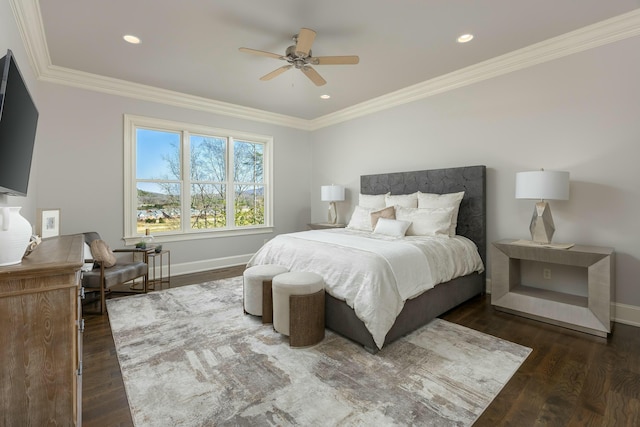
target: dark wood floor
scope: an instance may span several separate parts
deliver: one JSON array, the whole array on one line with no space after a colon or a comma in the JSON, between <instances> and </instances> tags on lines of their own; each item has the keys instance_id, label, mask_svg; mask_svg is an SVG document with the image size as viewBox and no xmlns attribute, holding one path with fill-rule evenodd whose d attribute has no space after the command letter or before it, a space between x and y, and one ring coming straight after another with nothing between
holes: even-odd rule
<instances>
[{"instance_id":1,"label":"dark wood floor","mask_svg":"<svg viewBox=\"0 0 640 427\"><path fill-rule=\"evenodd\" d=\"M474 425L482 426L640 426L640 329L616 323L612 337L605 339L496 311L492 307L488 297L478 297L445 314L441 318L532 348L532 353ZM131 426L132 422L107 315L85 315L83 391L83 426ZM241 275L242 267L171 278L172 287Z\"/></svg>"}]
</instances>

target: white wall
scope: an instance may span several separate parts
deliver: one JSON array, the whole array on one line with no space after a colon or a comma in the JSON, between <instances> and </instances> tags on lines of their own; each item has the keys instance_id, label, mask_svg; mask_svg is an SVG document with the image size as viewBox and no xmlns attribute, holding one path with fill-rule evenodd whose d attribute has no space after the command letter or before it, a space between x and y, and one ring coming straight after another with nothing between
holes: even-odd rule
<instances>
[{"instance_id":1,"label":"white wall","mask_svg":"<svg viewBox=\"0 0 640 427\"><path fill-rule=\"evenodd\" d=\"M43 135L38 154L39 165L37 175L39 184L38 207L61 208L61 234L70 234L96 230L112 248L122 247L123 227L123 117L125 113L269 135L274 137L274 195L275 232L282 233L303 230L310 219L310 136L308 132L147 102L42 82L40 103L41 117L39 132ZM248 236L164 243L164 247L171 250L171 261L178 266L171 272L192 271L238 263L236 257L254 253L272 233ZM210 265L209 260L219 260Z\"/></svg>"},{"instance_id":2,"label":"white wall","mask_svg":"<svg viewBox=\"0 0 640 427\"><path fill-rule=\"evenodd\" d=\"M22 42L9 2L0 1L0 58L6 54L7 49L11 49L14 55L27 86L33 99L38 105L39 97L39 85L36 80ZM36 212L36 204L37 184L34 171L37 167L37 161L33 161L27 197L17 197L0 194L0 206L19 206L22 208L20 212L31 224L35 224ZM36 138L36 143L34 150L38 150L42 133L38 131Z\"/></svg>"},{"instance_id":3,"label":"white wall","mask_svg":"<svg viewBox=\"0 0 640 427\"><path fill-rule=\"evenodd\" d=\"M338 204L340 220L347 221L350 211L357 202L360 175L365 174L484 164L488 169L488 242L506 238L529 238L528 227L535 201L514 199L515 172L542 168L564 170L571 172L571 197L569 201L550 201L557 230L553 241L615 247L617 284L615 301L640 307L640 234L637 220L640 211L640 37L635 37L492 79L313 132L312 220L323 221L326 214L326 204L319 200L320 185L334 183L347 185L347 202Z\"/></svg>"}]
</instances>

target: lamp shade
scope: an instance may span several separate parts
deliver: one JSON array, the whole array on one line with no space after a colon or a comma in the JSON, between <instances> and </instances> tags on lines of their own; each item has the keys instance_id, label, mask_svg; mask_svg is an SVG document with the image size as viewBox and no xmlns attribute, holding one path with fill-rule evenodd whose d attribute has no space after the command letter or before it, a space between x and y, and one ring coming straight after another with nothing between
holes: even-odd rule
<instances>
[{"instance_id":1,"label":"lamp shade","mask_svg":"<svg viewBox=\"0 0 640 427\"><path fill-rule=\"evenodd\" d=\"M330 202L335 201L344 201L345 197L345 188L340 185L325 185L321 187L321 200Z\"/></svg>"},{"instance_id":2,"label":"lamp shade","mask_svg":"<svg viewBox=\"0 0 640 427\"><path fill-rule=\"evenodd\" d=\"M569 200L569 172L561 171L551 171L541 170L537 171L518 172L516 175L516 192L515 197L518 199L558 200Z\"/></svg>"}]
</instances>

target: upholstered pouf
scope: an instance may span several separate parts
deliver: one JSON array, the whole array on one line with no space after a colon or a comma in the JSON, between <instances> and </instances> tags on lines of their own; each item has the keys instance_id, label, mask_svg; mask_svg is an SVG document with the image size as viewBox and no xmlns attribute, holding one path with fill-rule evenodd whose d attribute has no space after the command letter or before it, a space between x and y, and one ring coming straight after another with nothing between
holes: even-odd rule
<instances>
[{"instance_id":1,"label":"upholstered pouf","mask_svg":"<svg viewBox=\"0 0 640 427\"><path fill-rule=\"evenodd\" d=\"M322 277L317 274L309 272L289 272L275 276L272 283L273 303L273 326L276 331L289 337L290 346L296 347L311 346L323 340L325 332L325 323L324 314L325 306L324 283Z\"/></svg>"},{"instance_id":2,"label":"upholstered pouf","mask_svg":"<svg viewBox=\"0 0 640 427\"><path fill-rule=\"evenodd\" d=\"M272 279L277 275L288 272L288 268L278 265L265 264L253 266L246 269L243 274L243 303L245 312L257 316L262 316L262 323L271 323L273 315L272 312L272 292L271 294Z\"/></svg>"}]
</instances>

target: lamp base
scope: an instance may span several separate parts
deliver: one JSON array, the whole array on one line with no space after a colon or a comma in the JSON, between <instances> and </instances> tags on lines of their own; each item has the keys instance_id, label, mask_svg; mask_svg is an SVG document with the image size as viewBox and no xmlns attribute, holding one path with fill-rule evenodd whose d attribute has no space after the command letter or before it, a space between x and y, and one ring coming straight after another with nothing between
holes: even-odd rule
<instances>
[{"instance_id":1,"label":"lamp base","mask_svg":"<svg viewBox=\"0 0 640 427\"><path fill-rule=\"evenodd\" d=\"M549 204L545 201L541 201L536 203L530 225L530 231L532 239L534 242L542 244L549 244L555 231L555 227L552 216Z\"/></svg>"},{"instance_id":2,"label":"lamp base","mask_svg":"<svg viewBox=\"0 0 640 427\"><path fill-rule=\"evenodd\" d=\"M336 206L335 202L331 202L329 203L328 216L328 224L334 225L337 221L337 213Z\"/></svg>"}]
</instances>

